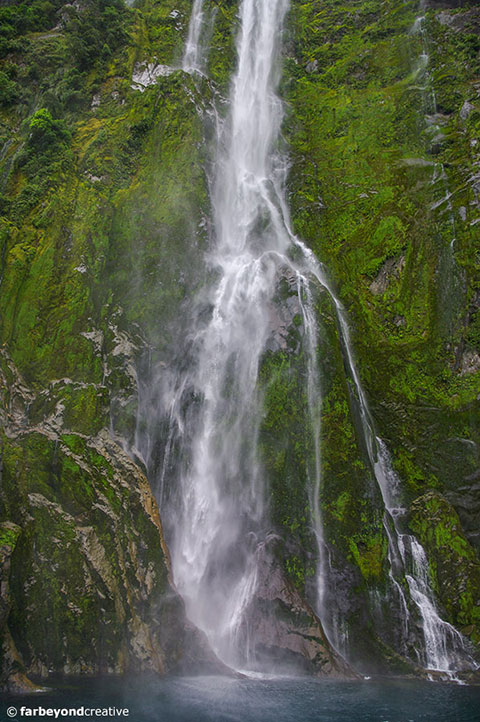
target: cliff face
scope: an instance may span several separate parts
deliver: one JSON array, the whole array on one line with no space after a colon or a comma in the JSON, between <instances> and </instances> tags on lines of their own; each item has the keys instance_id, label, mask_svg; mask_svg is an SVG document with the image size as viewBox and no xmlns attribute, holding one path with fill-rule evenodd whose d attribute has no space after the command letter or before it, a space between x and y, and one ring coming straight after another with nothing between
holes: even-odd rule
<instances>
[{"instance_id":1,"label":"cliff face","mask_svg":"<svg viewBox=\"0 0 480 722\"><path fill-rule=\"evenodd\" d=\"M2 133L2 355L1 359L2 471L1 493L3 574L6 582L2 613L3 646L2 673L10 688L24 684L23 672L43 677L54 671L66 674L220 668L202 635L187 622L183 605L171 582L168 557L156 503L142 469L121 448L133 440L136 421L137 383L136 361L151 339L161 348L168 341L169 325L190 282L185 256L195 257L194 218L199 217L206 195L198 149L201 133L196 91L182 73L160 75L155 89L133 84L132 76L146 83L144 60L157 70L159 61L178 59L189 14L189 2L176 14L177 3L148 4L143 14L129 10L122 2L87 2L71 6L63 3L3 6L1 125Z\"/></svg>"},{"instance_id":2,"label":"cliff face","mask_svg":"<svg viewBox=\"0 0 480 722\"><path fill-rule=\"evenodd\" d=\"M286 135L291 149L292 166L289 183L294 228L325 262L352 319L356 356L380 436L385 440L402 483L405 502L412 504L409 526L427 546L433 583L447 618L478 643L480 630L478 546L479 356L478 176L479 82L479 12L474 3L427 2L422 10L417 3L388 3L379 10L376 3L345 3L334 1L293 3L285 93L290 104ZM348 614L355 615L355 596L382 584L385 574L385 538L360 450L356 445L355 419L349 411L349 392L338 371L329 381L324 421L326 477L322 503L341 590L347 573L359 579Z\"/></svg>"},{"instance_id":3,"label":"cliff face","mask_svg":"<svg viewBox=\"0 0 480 722\"><path fill-rule=\"evenodd\" d=\"M186 621L183 603L172 585L168 557L156 504L145 476L104 430L90 437L68 432L56 433L42 423L31 428L25 418L12 419L2 414L6 439L3 452L2 486L6 515L18 523L4 522L1 527L2 573L6 585L1 598L5 608L2 617L2 676L8 689L14 691L31 688L24 672L44 679L51 672L76 675L85 674L118 673L127 671L164 673L201 668L221 669L202 634Z\"/></svg>"},{"instance_id":4,"label":"cliff face","mask_svg":"<svg viewBox=\"0 0 480 722\"><path fill-rule=\"evenodd\" d=\"M210 157L208 116L213 97L225 94L234 60L233 41L237 3L224 0L207 3L212 16L207 79L196 82L178 68L191 10L188 0L146 0L133 10L119 0L86 0L70 5L60 1L1 5L0 166L2 457L1 512L3 672L11 687L26 684L22 674L119 672L129 669L162 671L215 663L200 634L187 623L182 603L173 587L156 504L147 482L143 465L136 449L143 432L137 394L153 368L168 361L186 323L186 301L205 282L203 264L210 214L205 164ZM473 2L426 2L424 23L414 31L417 2L293 1L287 25L282 93L288 104L284 130L291 166L288 189L294 228L325 264L350 317L356 358L378 431L388 446L410 510L408 526L425 547L442 614L476 643L480 641L479 493L480 301L478 243L479 223L480 13ZM320 292L316 300L323 347L319 356L325 395L322 417L323 486L320 498L332 571L328 605L348 633L353 660L369 668L405 670L385 607L380 627L374 600L387 585L388 565L382 503L361 440L351 382L346 375L332 302ZM265 562L265 577L284 578L272 600L264 588L252 617L267 649L275 621L264 622L273 603L294 616L302 635L316 639L298 653L308 660L322 647L322 634L306 600L312 601L316 554L309 518L308 472L309 442L305 440L305 369L292 299L292 317L278 319L275 342L265 356L260 373L266 400L259 444L270 485L276 568ZM288 277L279 295L294 297Z\"/></svg>"}]
</instances>

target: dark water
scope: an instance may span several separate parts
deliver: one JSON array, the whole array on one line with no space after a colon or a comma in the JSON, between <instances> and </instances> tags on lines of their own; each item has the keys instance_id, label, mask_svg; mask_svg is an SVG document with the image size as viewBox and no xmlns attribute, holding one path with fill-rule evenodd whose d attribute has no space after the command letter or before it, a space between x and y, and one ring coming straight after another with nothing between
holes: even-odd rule
<instances>
[{"instance_id":1,"label":"dark water","mask_svg":"<svg viewBox=\"0 0 480 722\"><path fill-rule=\"evenodd\" d=\"M38 711L33 718L20 707L65 709L58 713L58 719L127 720L134 722L428 722L480 722L480 688L414 681L389 681L337 682L306 679L278 678L273 680L231 679L210 677L153 680L122 680L92 681L32 696L9 696L0 703L0 722L8 721L7 708L13 706L18 710L16 716L9 715L13 720L56 719ZM129 716L119 716L114 709L108 716L79 716L64 712L69 708L83 707L96 708L128 708Z\"/></svg>"}]
</instances>

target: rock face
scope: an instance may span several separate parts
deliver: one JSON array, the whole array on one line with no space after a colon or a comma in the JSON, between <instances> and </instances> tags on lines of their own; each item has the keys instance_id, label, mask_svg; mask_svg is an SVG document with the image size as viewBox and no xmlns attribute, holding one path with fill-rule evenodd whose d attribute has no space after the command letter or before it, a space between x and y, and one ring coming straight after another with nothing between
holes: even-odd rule
<instances>
[{"instance_id":1,"label":"rock face","mask_svg":"<svg viewBox=\"0 0 480 722\"><path fill-rule=\"evenodd\" d=\"M435 9L442 8L458 8L467 6L467 8L470 4L469 0L426 0L425 5L426 8L431 8Z\"/></svg>"},{"instance_id":2,"label":"rock face","mask_svg":"<svg viewBox=\"0 0 480 722\"><path fill-rule=\"evenodd\" d=\"M28 426L21 405L22 397L16 394L15 412L1 414L3 433L1 506L3 515L9 519L0 525L0 571L1 575L0 628L2 632L1 685L10 691L27 691L35 689L27 675L45 679L52 672L68 675L133 672L228 672L211 651L205 637L187 621L183 603L172 584L168 553L163 536L157 505L144 474L105 429L91 437L70 432L58 433L49 425ZM24 383L17 377L15 387L25 389Z\"/></svg>"},{"instance_id":3,"label":"rock face","mask_svg":"<svg viewBox=\"0 0 480 722\"><path fill-rule=\"evenodd\" d=\"M398 259L388 259L383 265L375 278L370 285L370 290L372 294L377 295L384 294L388 287L390 281L390 277L393 277L397 281L405 265L405 257L402 256Z\"/></svg>"},{"instance_id":4,"label":"rock face","mask_svg":"<svg viewBox=\"0 0 480 722\"><path fill-rule=\"evenodd\" d=\"M137 365L145 347L161 347L189 281L188 271L179 278L180 259L195 242L196 222L206 195L195 142L200 124L192 82L164 73L164 66L177 61L188 19L189 2L148 4L149 23L162 30L151 46L141 16L115 0L88 0L71 6L57 0L24 24L26 7L18 8L23 59L6 43L0 59L15 68L36 66L53 94L39 102L45 107L30 119L25 137L15 134L18 84L13 79L0 100L8 121L1 129L3 188L7 205L1 209L1 356L0 360L1 476L1 684L10 690L31 688L28 676L138 672L227 671L212 654L204 637L186 619L184 606L171 581L168 557L157 507L134 445L138 383ZM37 95L39 78L19 79L28 98ZM69 121L58 120L68 106L79 134L68 130ZM57 71L78 79L61 87L54 79ZM131 77L146 83L141 94L130 89ZM132 32L137 33L138 49L129 55ZM164 258L152 263L154 247ZM177 7L182 11L178 19L168 14ZM165 102L172 92L177 96L175 103ZM17 6L7 6L2 13L15 12Z\"/></svg>"},{"instance_id":5,"label":"rock face","mask_svg":"<svg viewBox=\"0 0 480 722\"><path fill-rule=\"evenodd\" d=\"M326 265L348 307L358 368L372 409L377 434L385 440L402 486L405 507L418 503L416 519L423 519L423 532L412 517L412 528L424 544L431 564L441 557L445 576L453 586L466 571L447 560L435 541L436 515L420 508L431 492L461 518L458 528L472 563L478 563L479 447L480 341L477 302L479 274L476 258L478 241L479 101L478 91L479 47L478 3L430 1L422 8L395 2L395 11L375 14L366 2L355 5L327 0L321 4L294 1L286 65L295 81L285 85L289 105L286 132L291 162L289 185L294 230ZM341 385L341 370L335 364L327 310L323 309L322 383L325 396L322 421L323 472L321 498L326 543L330 543L333 585L332 602L341 597L338 607L348 633L350 660L378 660L385 669L392 652L401 648L392 631L400 628L400 619L382 599L386 576L385 539L376 513L382 505L368 481L369 468L361 448L353 448L359 432L351 393ZM289 518L284 504L281 517L308 551L308 522L302 525L301 507ZM480 599L474 592L463 596L465 619L473 620L478 615ZM446 620L464 629L463 624L437 588L440 609ZM299 556L300 578L309 576L310 555ZM376 611L363 594L379 600ZM344 50L361 47L361 56ZM316 73L307 72L317 60ZM373 651L377 641L383 650Z\"/></svg>"},{"instance_id":6,"label":"rock face","mask_svg":"<svg viewBox=\"0 0 480 722\"><path fill-rule=\"evenodd\" d=\"M156 83L157 78L169 75L176 70L168 66L151 62L153 63L138 63L134 68L132 76L132 89L144 92L147 87Z\"/></svg>"},{"instance_id":7,"label":"rock face","mask_svg":"<svg viewBox=\"0 0 480 722\"><path fill-rule=\"evenodd\" d=\"M7 521L0 524L0 632L1 638L0 661L0 678L2 688L12 692L36 691L36 687L25 675L23 661L17 650L8 626L8 619L12 605L10 590L10 577L11 557L21 530L17 525Z\"/></svg>"},{"instance_id":8,"label":"rock face","mask_svg":"<svg viewBox=\"0 0 480 722\"><path fill-rule=\"evenodd\" d=\"M276 671L302 672L317 676L340 677L351 677L356 675L348 664L333 651L325 636L320 621L309 605L282 570L282 561L283 547L282 540L277 535L270 535L257 550L258 580L255 596L245 614L245 626L243 632L249 638L247 644L251 648L260 668L269 667Z\"/></svg>"}]
</instances>

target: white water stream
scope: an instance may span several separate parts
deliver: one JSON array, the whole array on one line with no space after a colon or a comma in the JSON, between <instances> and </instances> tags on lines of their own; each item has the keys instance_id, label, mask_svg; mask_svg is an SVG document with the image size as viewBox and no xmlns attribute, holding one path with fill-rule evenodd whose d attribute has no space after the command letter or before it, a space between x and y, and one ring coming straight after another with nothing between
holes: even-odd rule
<instances>
[{"instance_id":1,"label":"white water stream","mask_svg":"<svg viewBox=\"0 0 480 722\"><path fill-rule=\"evenodd\" d=\"M276 62L288 0L241 0L237 44L238 63L231 87L229 111L225 120L217 122L217 154L211 188L213 215L212 245L206 261L213 280L201 300L191 340L192 363L181 373L164 376L163 404L170 421L170 431L160 480L162 489L174 430L184 452L174 500L168 507L171 531L170 545L175 581L185 601L189 618L205 631L218 655L229 664L248 666L248 639L240 650L239 635L245 609L254 595L257 580L256 553L268 516L267 494L257 451L257 439L262 416L262 400L258 382L259 365L271 333L271 310L278 285L286 269L296 281L308 362L307 392L314 443L315 466L311 473L310 506L319 552L317 612L332 643L339 639L323 600L328 577L320 498L322 475L320 442L321 422L321 381L317 361L318 336L311 290L317 284L327 291L335 306L346 369L353 383L365 447L385 505L385 529L388 538L392 597L403 618L404 638L414 631L409 609L416 608L423 627L424 649L418 652L421 666L446 671L469 664L461 636L439 616L428 580L428 566L424 551L413 537L402 532L400 521L404 513L400 500L399 482L392 469L385 445L376 435L367 400L356 369L346 315L314 253L291 233L285 195L286 159L277 149L284 110L275 90L279 79ZM187 72L202 72L201 38L203 18L203 0L195 0L183 63ZM186 417L180 408L186 393L192 400L193 410Z\"/></svg>"},{"instance_id":2,"label":"white water stream","mask_svg":"<svg viewBox=\"0 0 480 722\"><path fill-rule=\"evenodd\" d=\"M210 308L209 320L197 331L193 342L195 363L179 386L181 394L186 384L198 402L188 458L180 476L180 504L176 505L175 535L171 547L176 584L186 601L189 618L206 631L219 656L231 663L245 663L237 656L236 642L244 612L254 591L256 580L255 550L264 517L263 476L257 458L257 438L262 406L257 383L259 364L269 333L269 309L290 242L278 204L285 175L284 161L274 150L282 120L282 104L275 94L275 61L287 0L245 0L240 8L240 29L237 40L238 69L232 84L229 116L218 123L216 170L211 192L214 215L214 240L207 262L215 278L205 301ZM184 68L198 71L201 63L195 46L201 33L203 3L195 1L184 61Z\"/></svg>"},{"instance_id":3,"label":"white water stream","mask_svg":"<svg viewBox=\"0 0 480 722\"><path fill-rule=\"evenodd\" d=\"M204 14L204 0L194 0L189 26L188 34L182 61L182 69L187 72L202 72L203 68L203 49L201 41L203 27L205 19Z\"/></svg>"}]
</instances>

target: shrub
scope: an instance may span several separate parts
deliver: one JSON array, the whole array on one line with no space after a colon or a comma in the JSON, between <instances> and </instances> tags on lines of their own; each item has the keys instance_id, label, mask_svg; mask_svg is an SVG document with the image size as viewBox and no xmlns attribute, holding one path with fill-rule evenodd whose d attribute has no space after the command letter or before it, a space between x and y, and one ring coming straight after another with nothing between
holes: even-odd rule
<instances>
[{"instance_id":1,"label":"shrub","mask_svg":"<svg viewBox=\"0 0 480 722\"><path fill-rule=\"evenodd\" d=\"M59 144L63 145L70 139L70 133L63 120L54 120L49 110L45 108L40 108L32 117L29 124L29 128L31 132L29 139L29 145L42 149L46 149Z\"/></svg>"},{"instance_id":2,"label":"shrub","mask_svg":"<svg viewBox=\"0 0 480 722\"><path fill-rule=\"evenodd\" d=\"M5 106L9 105L17 99L18 95L18 88L16 83L12 80L2 71L0 71L0 105Z\"/></svg>"}]
</instances>

